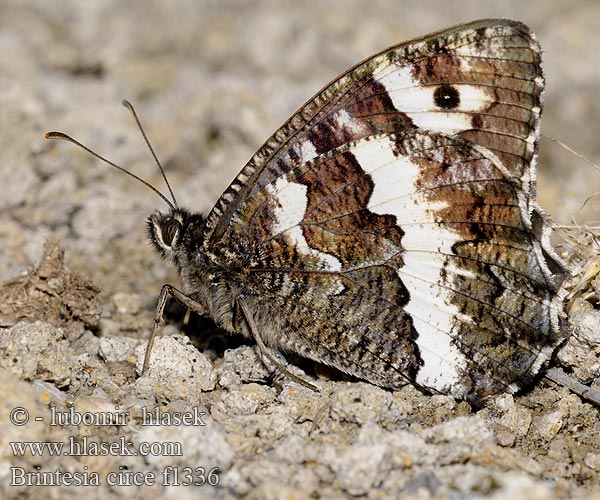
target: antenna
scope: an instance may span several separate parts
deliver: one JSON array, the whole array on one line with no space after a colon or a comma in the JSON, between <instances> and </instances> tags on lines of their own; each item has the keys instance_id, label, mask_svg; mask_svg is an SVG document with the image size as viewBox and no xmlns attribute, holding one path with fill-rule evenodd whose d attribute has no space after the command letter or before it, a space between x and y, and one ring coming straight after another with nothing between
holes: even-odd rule
<instances>
[{"instance_id":1,"label":"antenna","mask_svg":"<svg viewBox=\"0 0 600 500\"><path fill-rule=\"evenodd\" d=\"M73 138L61 132L52 131L45 134L45 138L48 139L63 140L74 144L98 159L135 179L153 191L173 210L177 209L177 204L173 205L170 200L151 184L124 168L110 161Z\"/></svg>"},{"instance_id":2,"label":"antenna","mask_svg":"<svg viewBox=\"0 0 600 500\"><path fill-rule=\"evenodd\" d=\"M172 199L175 207L179 207L171 187L164 170L155 153L140 122L133 106L128 100L123 100L122 103L132 114L141 133L156 163L160 171L168 189Z\"/></svg>"}]
</instances>

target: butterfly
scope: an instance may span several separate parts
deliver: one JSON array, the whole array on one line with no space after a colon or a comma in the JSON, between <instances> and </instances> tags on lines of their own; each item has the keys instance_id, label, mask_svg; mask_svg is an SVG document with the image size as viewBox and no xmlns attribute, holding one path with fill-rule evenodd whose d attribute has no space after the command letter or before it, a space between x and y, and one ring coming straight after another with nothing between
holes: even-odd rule
<instances>
[{"instance_id":1,"label":"butterfly","mask_svg":"<svg viewBox=\"0 0 600 500\"><path fill-rule=\"evenodd\" d=\"M153 213L147 221L150 239L159 253L178 267L183 288L164 285L156 312L159 319L170 295L194 311L211 317L223 329L255 339L266 354L269 348L315 360L377 385L395 389L410 383L428 392L446 394L479 405L492 395L515 391L531 383L567 334L562 284L569 274L550 244L551 223L535 202L535 169L544 83L539 45L527 26L516 21L492 19L462 24L385 50L354 66L318 92L264 143L231 183L207 216L171 204L169 211Z\"/></svg>"}]
</instances>

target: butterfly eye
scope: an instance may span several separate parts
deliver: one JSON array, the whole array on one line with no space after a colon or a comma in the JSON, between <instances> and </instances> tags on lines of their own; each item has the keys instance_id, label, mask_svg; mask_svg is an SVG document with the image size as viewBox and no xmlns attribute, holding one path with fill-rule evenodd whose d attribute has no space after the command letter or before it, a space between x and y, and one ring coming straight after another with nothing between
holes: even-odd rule
<instances>
[{"instance_id":1,"label":"butterfly eye","mask_svg":"<svg viewBox=\"0 0 600 500\"><path fill-rule=\"evenodd\" d=\"M161 233L163 242L168 246L172 246L171 245L176 235L176 234L181 227L181 223L175 219L170 219L162 226Z\"/></svg>"}]
</instances>

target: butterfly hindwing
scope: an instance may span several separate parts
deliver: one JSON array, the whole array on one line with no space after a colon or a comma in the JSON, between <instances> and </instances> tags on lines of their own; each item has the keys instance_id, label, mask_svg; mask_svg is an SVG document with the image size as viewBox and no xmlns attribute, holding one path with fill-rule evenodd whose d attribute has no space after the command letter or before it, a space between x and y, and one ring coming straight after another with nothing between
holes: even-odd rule
<instances>
[{"instance_id":1,"label":"butterfly hindwing","mask_svg":"<svg viewBox=\"0 0 600 500\"><path fill-rule=\"evenodd\" d=\"M384 386L397 387L409 381L427 389L477 401L489 395L518 388L530 380L561 339L559 286L565 274L548 241L549 226L534 200L534 165L543 85L538 44L525 26L511 21L487 20L461 26L391 48L355 66L319 93L269 139L235 179L208 216L203 249L214 264L225 269L243 269L238 283L270 345L315 359Z\"/></svg>"}]
</instances>

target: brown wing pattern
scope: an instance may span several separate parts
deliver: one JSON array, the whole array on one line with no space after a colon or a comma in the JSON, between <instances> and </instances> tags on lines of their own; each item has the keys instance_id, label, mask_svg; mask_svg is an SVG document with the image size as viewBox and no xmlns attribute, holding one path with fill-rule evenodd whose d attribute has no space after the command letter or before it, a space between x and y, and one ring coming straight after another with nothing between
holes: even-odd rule
<instances>
[{"instance_id":1,"label":"brown wing pattern","mask_svg":"<svg viewBox=\"0 0 600 500\"><path fill-rule=\"evenodd\" d=\"M311 157L309 141L318 155L357 139L378 133L395 132L422 125L423 120L412 121L419 115L429 117L432 122L441 115L462 115L469 123L459 134L496 152L512 174L519 178L529 173L539 121L543 80L540 65L540 49L526 25L513 21L492 19L459 26L390 48L352 68L319 92L266 141L223 194L209 215L205 243L207 247L219 243L235 213L250 195ZM460 84L475 86L488 93L484 109L441 108L402 110L395 107L392 97L405 93L410 101L410 93L418 86L436 88ZM406 68L413 77L413 85L387 89L381 80L398 72L398 68ZM443 90L437 96L443 101Z\"/></svg>"},{"instance_id":2,"label":"brown wing pattern","mask_svg":"<svg viewBox=\"0 0 600 500\"><path fill-rule=\"evenodd\" d=\"M530 381L563 337L560 286L566 275L548 242L549 225L534 201L534 167L543 85L538 44L525 26L508 20L485 20L447 30L389 49L353 68L318 94L267 141L225 192L207 219L205 250L217 266L245 270L244 290L255 310L281 318L282 337L271 342L275 347L295 351L384 386L397 387L409 381L428 389L476 401L496 393L517 388Z\"/></svg>"}]
</instances>

